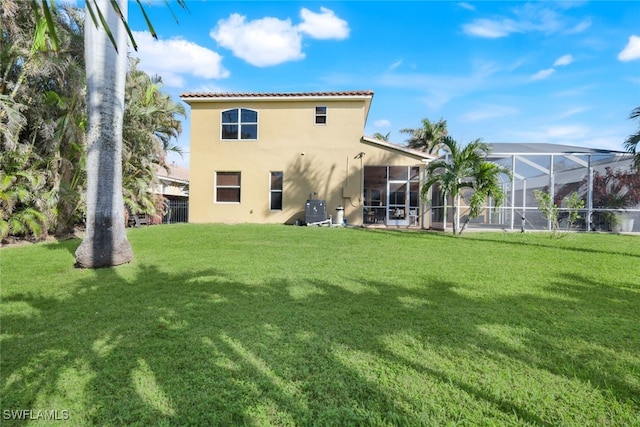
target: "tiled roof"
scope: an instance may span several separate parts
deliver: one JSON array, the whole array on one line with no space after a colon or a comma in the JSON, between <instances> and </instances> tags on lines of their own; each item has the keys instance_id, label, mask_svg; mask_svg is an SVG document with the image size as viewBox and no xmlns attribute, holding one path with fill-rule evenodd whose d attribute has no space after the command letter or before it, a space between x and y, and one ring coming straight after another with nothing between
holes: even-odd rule
<instances>
[{"instance_id":1,"label":"tiled roof","mask_svg":"<svg viewBox=\"0 0 640 427\"><path fill-rule=\"evenodd\" d=\"M233 93L211 92L187 92L180 95L181 98L284 98L321 97L354 97L373 96L375 92L368 90L357 90L355 91L338 91L316 92L243 92Z\"/></svg>"},{"instance_id":2,"label":"tiled roof","mask_svg":"<svg viewBox=\"0 0 640 427\"><path fill-rule=\"evenodd\" d=\"M170 163L172 164L168 164L166 170L163 166L156 165L156 171L158 176L179 181L189 181L189 169L185 168L174 163Z\"/></svg>"},{"instance_id":3,"label":"tiled roof","mask_svg":"<svg viewBox=\"0 0 640 427\"><path fill-rule=\"evenodd\" d=\"M434 160L438 158L438 156L422 151L410 148L405 145L396 144L386 141L379 140L373 137L363 136L362 141L372 144L384 147L389 148L427 160Z\"/></svg>"}]
</instances>

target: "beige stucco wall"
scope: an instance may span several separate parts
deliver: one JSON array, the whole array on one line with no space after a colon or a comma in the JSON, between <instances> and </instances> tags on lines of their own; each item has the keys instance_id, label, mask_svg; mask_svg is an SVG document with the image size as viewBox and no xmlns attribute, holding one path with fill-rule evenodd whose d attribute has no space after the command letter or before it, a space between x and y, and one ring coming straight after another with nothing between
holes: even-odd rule
<instances>
[{"instance_id":1,"label":"beige stucco wall","mask_svg":"<svg viewBox=\"0 0 640 427\"><path fill-rule=\"evenodd\" d=\"M291 223L304 218L305 201L314 193L327 202L327 215L335 215L335 208L340 205L345 206L345 217L350 224L362 224L362 167L370 165L422 165L419 158L361 141L367 115L365 100L300 100L294 101L263 101L191 102L191 124L189 221L197 223L213 222L218 223ZM258 139L237 141L221 140L220 120L222 111L230 108L248 108L258 111ZM216 203L214 183L216 171L241 172L241 203ZM269 210L270 176L271 171L284 171L283 211ZM315 106L327 106L327 125L315 125ZM361 160L353 158L361 152L365 153Z\"/></svg>"}]
</instances>

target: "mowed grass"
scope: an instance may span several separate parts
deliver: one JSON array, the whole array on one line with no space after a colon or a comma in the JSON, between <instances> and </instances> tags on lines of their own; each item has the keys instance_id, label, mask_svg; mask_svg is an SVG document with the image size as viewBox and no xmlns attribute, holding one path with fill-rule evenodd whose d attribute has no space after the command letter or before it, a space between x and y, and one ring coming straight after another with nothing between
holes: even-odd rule
<instances>
[{"instance_id":1,"label":"mowed grass","mask_svg":"<svg viewBox=\"0 0 640 427\"><path fill-rule=\"evenodd\" d=\"M129 230L135 262L112 269L84 270L72 268L78 240L1 249L1 393L2 425L18 425L10 411L31 410L29 424L40 424L52 412L69 425L338 425L500 425L631 426L640 424L640 236L575 233L555 239L544 233L471 233L458 237L436 233L258 225L171 225Z\"/></svg>"}]
</instances>

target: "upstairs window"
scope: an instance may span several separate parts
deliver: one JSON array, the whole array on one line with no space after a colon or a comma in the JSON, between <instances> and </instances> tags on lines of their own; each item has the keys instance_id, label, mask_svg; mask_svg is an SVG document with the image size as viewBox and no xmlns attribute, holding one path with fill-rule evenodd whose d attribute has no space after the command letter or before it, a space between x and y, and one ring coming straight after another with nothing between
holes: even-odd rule
<instances>
[{"instance_id":1,"label":"upstairs window","mask_svg":"<svg viewBox=\"0 0 640 427\"><path fill-rule=\"evenodd\" d=\"M258 134L258 115L257 111L241 108L237 108L223 111L221 118L221 136L223 140L257 140Z\"/></svg>"},{"instance_id":2,"label":"upstairs window","mask_svg":"<svg viewBox=\"0 0 640 427\"><path fill-rule=\"evenodd\" d=\"M315 124L321 124L323 125L327 123L327 107L325 106L316 106L315 109Z\"/></svg>"}]
</instances>

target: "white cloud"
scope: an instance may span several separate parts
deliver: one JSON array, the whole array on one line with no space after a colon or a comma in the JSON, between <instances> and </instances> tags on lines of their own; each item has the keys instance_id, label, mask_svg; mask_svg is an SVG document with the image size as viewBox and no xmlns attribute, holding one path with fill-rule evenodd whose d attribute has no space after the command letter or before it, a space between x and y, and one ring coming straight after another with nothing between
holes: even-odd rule
<instances>
[{"instance_id":1,"label":"white cloud","mask_svg":"<svg viewBox=\"0 0 640 427\"><path fill-rule=\"evenodd\" d=\"M626 62L640 59L640 37L635 35L629 36L629 41L625 47L618 55L618 59L621 61Z\"/></svg>"},{"instance_id":2,"label":"white cloud","mask_svg":"<svg viewBox=\"0 0 640 427\"><path fill-rule=\"evenodd\" d=\"M166 40L154 40L150 33L146 31L134 31L133 35L138 45L138 52L131 52L132 56L140 58L139 68L150 74L161 76L166 87L183 87L185 83L183 75L187 74L208 79L220 79L228 77L229 73L222 65L222 56L215 52L189 41L179 38L174 38Z\"/></svg>"},{"instance_id":3,"label":"white cloud","mask_svg":"<svg viewBox=\"0 0 640 427\"><path fill-rule=\"evenodd\" d=\"M588 84L590 85L585 85L577 87L568 88L558 92L554 93L553 96L560 97L576 97L583 96L587 94L592 91L596 86L592 84Z\"/></svg>"},{"instance_id":4,"label":"white cloud","mask_svg":"<svg viewBox=\"0 0 640 427\"><path fill-rule=\"evenodd\" d=\"M509 106L493 105L484 105L479 108L475 110L470 111L462 115L461 120L468 122L475 122L492 119L505 117L517 114L519 111L517 108Z\"/></svg>"},{"instance_id":5,"label":"white cloud","mask_svg":"<svg viewBox=\"0 0 640 427\"><path fill-rule=\"evenodd\" d=\"M530 124L527 129L519 130L513 130L507 134L510 139L534 142L547 142L559 144L586 146L588 142L596 137L594 130L587 126L580 124L572 124L551 126Z\"/></svg>"},{"instance_id":6,"label":"white cloud","mask_svg":"<svg viewBox=\"0 0 640 427\"><path fill-rule=\"evenodd\" d=\"M540 142L571 145L583 147L591 147L601 149L606 149L618 151L622 151L621 142L626 134L624 130L619 130L615 128L601 128L603 127L592 128L586 125L578 124L568 125L547 127L531 125L529 131L512 131L506 133L505 139L533 142Z\"/></svg>"},{"instance_id":7,"label":"white cloud","mask_svg":"<svg viewBox=\"0 0 640 427\"><path fill-rule=\"evenodd\" d=\"M303 22L298 25L299 31L307 34L316 39L336 39L340 40L348 37L350 30L347 22L341 18L337 17L333 11L327 8L321 7L321 13L315 13L303 7L300 13Z\"/></svg>"},{"instance_id":8,"label":"white cloud","mask_svg":"<svg viewBox=\"0 0 640 427\"><path fill-rule=\"evenodd\" d=\"M557 119L562 119L576 115L589 110L592 108L588 107L581 106L579 107L575 107L568 110L557 116Z\"/></svg>"},{"instance_id":9,"label":"white cloud","mask_svg":"<svg viewBox=\"0 0 640 427\"><path fill-rule=\"evenodd\" d=\"M396 69L402 64L403 60L401 59L393 63L389 66L388 71L392 71Z\"/></svg>"},{"instance_id":10,"label":"white cloud","mask_svg":"<svg viewBox=\"0 0 640 427\"><path fill-rule=\"evenodd\" d=\"M571 54L567 54L560 57L554 62L554 66L563 66L568 65L572 63L574 58Z\"/></svg>"},{"instance_id":11,"label":"white cloud","mask_svg":"<svg viewBox=\"0 0 640 427\"><path fill-rule=\"evenodd\" d=\"M245 16L238 14L233 14L226 19L219 20L216 27L210 31L210 36L223 47L232 51L235 56L240 58L255 66L262 67L272 66L286 62L304 59L306 55L302 51L302 36L306 35L318 39L343 39L349 36L349 28L347 22L336 16L333 11L322 7L320 13L316 13L304 8L300 12L303 22L298 25L293 25L290 19L283 20L271 17L248 21Z\"/></svg>"},{"instance_id":12,"label":"white cloud","mask_svg":"<svg viewBox=\"0 0 640 427\"><path fill-rule=\"evenodd\" d=\"M498 38L505 37L514 32L518 32L520 31L514 21L507 19L498 20L482 19L477 19L471 23L463 25L463 30L466 34L479 37L490 38Z\"/></svg>"},{"instance_id":13,"label":"white cloud","mask_svg":"<svg viewBox=\"0 0 640 427\"><path fill-rule=\"evenodd\" d=\"M531 80L542 80L547 78L552 75L555 71L555 69L551 68L547 69L540 70L531 77Z\"/></svg>"},{"instance_id":14,"label":"white cloud","mask_svg":"<svg viewBox=\"0 0 640 427\"><path fill-rule=\"evenodd\" d=\"M303 59L305 55L301 50L301 36L298 30L292 25L290 20L281 20L276 18L268 17L257 20L246 22L246 17L238 14L233 14L227 19L219 20L216 28L210 31L210 36L222 46L232 51L234 55L253 65L261 67L276 65L284 62Z\"/></svg>"},{"instance_id":15,"label":"white cloud","mask_svg":"<svg viewBox=\"0 0 640 427\"><path fill-rule=\"evenodd\" d=\"M381 119L374 121L374 123L373 123L376 128L387 128L391 126L391 122L389 120L385 119Z\"/></svg>"},{"instance_id":16,"label":"white cloud","mask_svg":"<svg viewBox=\"0 0 640 427\"><path fill-rule=\"evenodd\" d=\"M568 34L576 34L580 33L584 31L590 27L592 22L590 18L587 18L577 24L573 27L566 30L567 35Z\"/></svg>"},{"instance_id":17,"label":"white cloud","mask_svg":"<svg viewBox=\"0 0 640 427\"><path fill-rule=\"evenodd\" d=\"M467 2L461 2L457 4L459 7L467 10L474 11L476 10L475 6Z\"/></svg>"},{"instance_id":18,"label":"white cloud","mask_svg":"<svg viewBox=\"0 0 640 427\"><path fill-rule=\"evenodd\" d=\"M486 90L495 84L504 85L504 79L497 82L492 81L491 77L501 70L494 63L476 63L472 72L468 75L462 75L458 76L450 75L395 73L383 74L376 83L383 86L399 88L422 92L426 95L421 98L430 109L437 110L452 100L478 91Z\"/></svg>"},{"instance_id":19,"label":"white cloud","mask_svg":"<svg viewBox=\"0 0 640 427\"><path fill-rule=\"evenodd\" d=\"M207 83L203 84L195 87L191 89L189 89L189 92L202 93L214 93L218 92L222 93L226 92L230 92L230 90L225 87L213 84Z\"/></svg>"},{"instance_id":20,"label":"white cloud","mask_svg":"<svg viewBox=\"0 0 640 427\"><path fill-rule=\"evenodd\" d=\"M563 10L563 6L552 3L527 3L522 6L514 8L511 16L498 16L490 19L480 18L463 25L463 31L468 35L487 38L499 38L508 36L514 33L535 32L550 34L561 32L573 34L586 30L591 24L591 20L587 18L578 22L572 18L561 14L556 10Z\"/></svg>"},{"instance_id":21,"label":"white cloud","mask_svg":"<svg viewBox=\"0 0 640 427\"><path fill-rule=\"evenodd\" d=\"M590 128L586 126L580 125L559 125L557 126L552 126L543 128L544 133L548 138L555 139L570 139L572 140L587 137L590 133Z\"/></svg>"}]
</instances>

